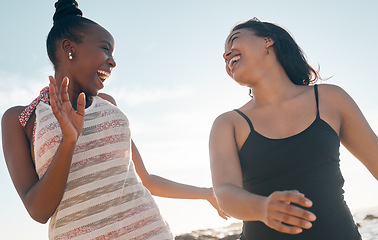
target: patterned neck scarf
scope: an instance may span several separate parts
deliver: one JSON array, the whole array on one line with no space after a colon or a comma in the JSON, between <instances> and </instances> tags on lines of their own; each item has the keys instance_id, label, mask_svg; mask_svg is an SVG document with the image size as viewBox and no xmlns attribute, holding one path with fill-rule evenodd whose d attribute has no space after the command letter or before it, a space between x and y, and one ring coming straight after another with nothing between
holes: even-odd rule
<instances>
[{"instance_id":1,"label":"patterned neck scarf","mask_svg":"<svg viewBox=\"0 0 378 240\"><path fill-rule=\"evenodd\" d=\"M47 104L49 104L49 87L44 87L40 92L39 96L30 103L25 109L18 117L21 124L24 127L35 109L38 103L41 101Z\"/></svg>"}]
</instances>

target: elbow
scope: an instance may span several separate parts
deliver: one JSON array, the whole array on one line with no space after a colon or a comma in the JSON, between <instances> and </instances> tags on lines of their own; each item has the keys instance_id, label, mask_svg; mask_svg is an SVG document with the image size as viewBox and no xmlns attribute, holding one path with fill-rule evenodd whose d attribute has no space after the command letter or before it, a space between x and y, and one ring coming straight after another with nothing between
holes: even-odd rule
<instances>
[{"instance_id":1,"label":"elbow","mask_svg":"<svg viewBox=\"0 0 378 240\"><path fill-rule=\"evenodd\" d=\"M222 211L231 217L238 219L238 218L234 213L232 203L230 205L230 202L227 197L226 197L219 195L215 194L217 201L218 204L220 209L222 209Z\"/></svg>"},{"instance_id":2,"label":"elbow","mask_svg":"<svg viewBox=\"0 0 378 240\"><path fill-rule=\"evenodd\" d=\"M44 216L40 214L36 214L31 212L29 212L29 214L31 217L31 218L37 222L42 224L46 224L50 218L51 217Z\"/></svg>"},{"instance_id":3,"label":"elbow","mask_svg":"<svg viewBox=\"0 0 378 240\"><path fill-rule=\"evenodd\" d=\"M57 198L47 196L40 194L39 195L34 192L30 191L28 191L28 192L24 194L20 194L20 196L25 207L30 217L35 221L39 223L44 224L48 222L51 217L55 212L58 206L61 199L59 197L58 201Z\"/></svg>"},{"instance_id":4,"label":"elbow","mask_svg":"<svg viewBox=\"0 0 378 240\"><path fill-rule=\"evenodd\" d=\"M229 195L227 190L228 189L223 186L219 186L219 187L214 189L214 193L218 203L219 207L227 213L229 214L228 210L229 206L228 201L229 203Z\"/></svg>"},{"instance_id":5,"label":"elbow","mask_svg":"<svg viewBox=\"0 0 378 240\"><path fill-rule=\"evenodd\" d=\"M162 178L158 176L152 174L148 174L148 176L145 176L142 181L142 182L146 189L147 188L152 195L162 197L167 197L166 192L166 185L164 185L164 181L162 181Z\"/></svg>"},{"instance_id":6,"label":"elbow","mask_svg":"<svg viewBox=\"0 0 378 240\"><path fill-rule=\"evenodd\" d=\"M219 205L222 210L229 215L237 219L243 220L247 220L246 216L246 210L250 204L248 203L246 206L246 202L250 202L243 189L237 185L229 184L224 184L215 188L214 191Z\"/></svg>"},{"instance_id":7,"label":"elbow","mask_svg":"<svg viewBox=\"0 0 378 240\"><path fill-rule=\"evenodd\" d=\"M46 224L49 220L53 213L50 214L50 213L45 210L47 209L40 209L28 207L27 210L31 218L37 222L42 224Z\"/></svg>"},{"instance_id":8,"label":"elbow","mask_svg":"<svg viewBox=\"0 0 378 240\"><path fill-rule=\"evenodd\" d=\"M153 186L153 184L143 182L144 187L153 195L156 196L158 195Z\"/></svg>"},{"instance_id":9,"label":"elbow","mask_svg":"<svg viewBox=\"0 0 378 240\"><path fill-rule=\"evenodd\" d=\"M38 222L38 223L45 224L48 222L49 218L45 219L47 218L41 219L43 218L37 219L38 218L34 218L32 219Z\"/></svg>"},{"instance_id":10,"label":"elbow","mask_svg":"<svg viewBox=\"0 0 378 240\"><path fill-rule=\"evenodd\" d=\"M145 176L142 180L142 184L143 184L145 188L147 188L152 195L156 195L156 192L154 186L153 176L149 175L147 176Z\"/></svg>"}]
</instances>

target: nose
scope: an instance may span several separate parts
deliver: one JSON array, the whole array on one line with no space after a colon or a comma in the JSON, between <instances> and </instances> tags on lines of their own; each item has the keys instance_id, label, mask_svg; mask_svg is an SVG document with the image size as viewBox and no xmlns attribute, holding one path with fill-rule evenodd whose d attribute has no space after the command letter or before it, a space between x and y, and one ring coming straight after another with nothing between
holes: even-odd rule
<instances>
[{"instance_id":1,"label":"nose","mask_svg":"<svg viewBox=\"0 0 378 240\"><path fill-rule=\"evenodd\" d=\"M226 51L223 55L223 57L227 62L228 55L229 57L232 52L232 50L228 50L230 51Z\"/></svg>"},{"instance_id":2,"label":"nose","mask_svg":"<svg viewBox=\"0 0 378 240\"><path fill-rule=\"evenodd\" d=\"M116 63L113 57L111 57L108 59L108 63L111 68L115 68L116 67Z\"/></svg>"}]
</instances>

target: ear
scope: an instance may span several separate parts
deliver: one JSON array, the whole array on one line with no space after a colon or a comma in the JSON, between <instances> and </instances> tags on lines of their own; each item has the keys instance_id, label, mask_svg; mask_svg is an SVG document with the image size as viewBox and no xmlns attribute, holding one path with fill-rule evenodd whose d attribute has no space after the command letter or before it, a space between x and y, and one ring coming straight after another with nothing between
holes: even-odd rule
<instances>
[{"instance_id":1,"label":"ear","mask_svg":"<svg viewBox=\"0 0 378 240\"><path fill-rule=\"evenodd\" d=\"M74 44L71 40L67 39L63 39L61 43L61 48L65 54L69 55L68 54L70 53L73 54L74 52Z\"/></svg>"},{"instance_id":2,"label":"ear","mask_svg":"<svg viewBox=\"0 0 378 240\"><path fill-rule=\"evenodd\" d=\"M273 46L275 42L274 41L271 37L266 37L264 38L265 42L265 48L267 49L272 46Z\"/></svg>"}]
</instances>

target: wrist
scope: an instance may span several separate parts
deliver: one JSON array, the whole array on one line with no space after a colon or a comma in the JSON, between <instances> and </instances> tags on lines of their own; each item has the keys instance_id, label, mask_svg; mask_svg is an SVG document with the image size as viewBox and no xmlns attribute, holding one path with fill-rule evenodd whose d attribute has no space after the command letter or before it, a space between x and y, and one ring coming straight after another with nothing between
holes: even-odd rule
<instances>
[{"instance_id":1,"label":"wrist","mask_svg":"<svg viewBox=\"0 0 378 240\"><path fill-rule=\"evenodd\" d=\"M257 220L262 221L264 221L266 217L266 213L265 215L266 209L267 197L256 195L255 204L255 206L254 207Z\"/></svg>"},{"instance_id":2,"label":"wrist","mask_svg":"<svg viewBox=\"0 0 378 240\"><path fill-rule=\"evenodd\" d=\"M63 136L60 143L61 147L67 148L71 149L70 148L74 149L76 145L77 141L77 138L67 137L65 137Z\"/></svg>"},{"instance_id":3,"label":"wrist","mask_svg":"<svg viewBox=\"0 0 378 240\"><path fill-rule=\"evenodd\" d=\"M202 188L204 198L203 196L203 199L208 200L214 197L215 197L214 193L212 188Z\"/></svg>"}]
</instances>

